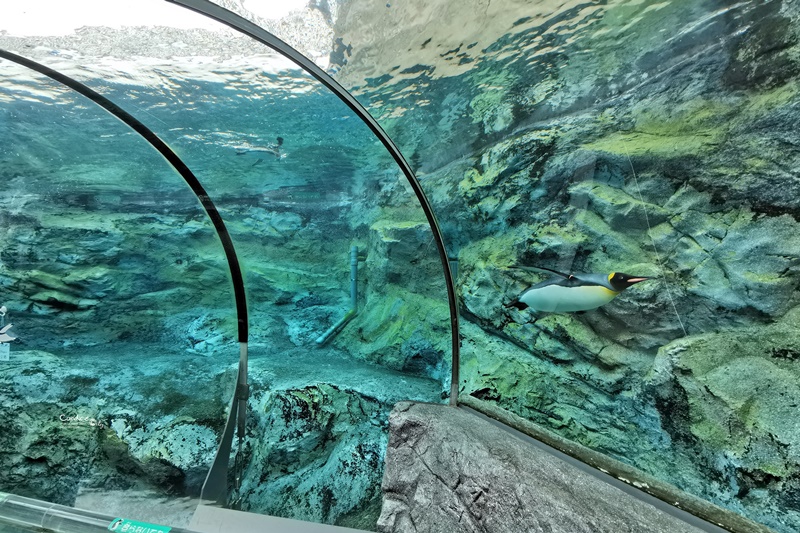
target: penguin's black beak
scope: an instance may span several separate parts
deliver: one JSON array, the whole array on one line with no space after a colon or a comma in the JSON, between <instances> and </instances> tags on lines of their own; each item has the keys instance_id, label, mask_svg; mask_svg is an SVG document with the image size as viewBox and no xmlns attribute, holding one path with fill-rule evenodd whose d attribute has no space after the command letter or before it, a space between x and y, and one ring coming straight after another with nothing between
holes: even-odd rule
<instances>
[{"instance_id":1,"label":"penguin's black beak","mask_svg":"<svg viewBox=\"0 0 800 533\"><path fill-rule=\"evenodd\" d=\"M616 273L608 279L612 287L617 291L621 291L633 285L654 278L642 276L633 276L621 273Z\"/></svg>"},{"instance_id":2,"label":"penguin's black beak","mask_svg":"<svg viewBox=\"0 0 800 533\"><path fill-rule=\"evenodd\" d=\"M626 288L638 283L648 280L653 279L653 278L645 276L633 276L625 274L620 274L621 280L617 281L621 287Z\"/></svg>"}]
</instances>

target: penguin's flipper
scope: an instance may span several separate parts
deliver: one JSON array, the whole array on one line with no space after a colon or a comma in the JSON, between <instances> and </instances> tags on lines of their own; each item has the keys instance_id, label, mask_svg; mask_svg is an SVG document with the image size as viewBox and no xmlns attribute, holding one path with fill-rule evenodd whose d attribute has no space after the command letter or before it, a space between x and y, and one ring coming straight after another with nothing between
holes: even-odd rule
<instances>
[{"instance_id":1,"label":"penguin's flipper","mask_svg":"<svg viewBox=\"0 0 800 533\"><path fill-rule=\"evenodd\" d=\"M529 307L528 305L524 303L519 301L518 299L515 299L510 302L506 304L503 304L505 308L515 308L521 311L525 310Z\"/></svg>"},{"instance_id":2,"label":"penguin's flipper","mask_svg":"<svg viewBox=\"0 0 800 533\"><path fill-rule=\"evenodd\" d=\"M551 273L569 280L573 279L573 275L568 273L564 273L549 268L536 266L532 266L533 270L534 269Z\"/></svg>"},{"instance_id":3,"label":"penguin's flipper","mask_svg":"<svg viewBox=\"0 0 800 533\"><path fill-rule=\"evenodd\" d=\"M572 279L574 276L571 274L567 274L548 268L532 265L528 266L513 266L509 268L520 270L531 270L547 272L551 273L566 279Z\"/></svg>"}]
</instances>

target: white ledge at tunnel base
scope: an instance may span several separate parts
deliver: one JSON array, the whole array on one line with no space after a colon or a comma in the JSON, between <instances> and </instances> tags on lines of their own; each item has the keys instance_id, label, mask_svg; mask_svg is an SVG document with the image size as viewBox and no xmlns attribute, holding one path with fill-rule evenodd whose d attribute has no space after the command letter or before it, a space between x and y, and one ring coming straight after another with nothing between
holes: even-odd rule
<instances>
[{"instance_id":1,"label":"white ledge at tunnel base","mask_svg":"<svg viewBox=\"0 0 800 533\"><path fill-rule=\"evenodd\" d=\"M196 510L188 527L191 531L199 533L257 533L279 532L284 533L364 533L360 530L270 516L250 513L227 509L210 505L199 505Z\"/></svg>"}]
</instances>

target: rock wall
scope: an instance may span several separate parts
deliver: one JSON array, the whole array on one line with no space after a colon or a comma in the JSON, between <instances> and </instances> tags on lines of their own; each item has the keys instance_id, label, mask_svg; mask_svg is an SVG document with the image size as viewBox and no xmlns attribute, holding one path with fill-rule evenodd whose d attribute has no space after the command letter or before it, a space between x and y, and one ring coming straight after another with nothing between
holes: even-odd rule
<instances>
[{"instance_id":1,"label":"rock wall","mask_svg":"<svg viewBox=\"0 0 800 533\"><path fill-rule=\"evenodd\" d=\"M175 515L184 516L184 497L197 497L217 448L225 420L236 373L235 362L224 363L211 358L177 354L160 357L131 353L121 359L109 360L101 352L88 356L59 357L45 352L19 351L0 368L0 382L4 391L0 437L2 441L0 485L13 493L71 506L98 491L115 492L104 511L126 514L126 499L174 507ZM404 397L429 398L437 395L439 388L428 379L414 377L355 362L347 356L328 356L325 361L299 350L288 357L252 360L250 375L252 391L244 453L241 492L236 495L243 509L253 512L374 530L380 506L380 487L387 436L387 416L392 405ZM102 362L103 373L97 373L98 362Z\"/></svg>"},{"instance_id":2,"label":"rock wall","mask_svg":"<svg viewBox=\"0 0 800 533\"><path fill-rule=\"evenodd\" d=\"M419 173L459 263L459 287L463 319L462 392L487 400L779 530L792 532L800 527L796 506L799 474L795 417L790 414L796 393L796 315L800 299L800 256L797 165L798 47L800 15L794 2L775 0L755 4L623 2L589 6L567 2L545 15L522 3L480 4L454 12L446 1L430 4L413 19L408 6L354 4L337 19L352 50L340 73L372 107ZM532 316L503 306L543 277L523 268L534 265L575 272L625 272L658 278L635 286L601 309L577 315ZM487 14L499 9L511 14L528 9L500 30ZM405 51L388 59L388 42Z\"/></svg>"},{"instance_id":3,"label":"rock wall","mask_svg":"<svg viewBox=\"0 0 800 533\"><path fill-rule=\"evenodd\" d=\"M601 4L498 2L454 6L447 3L320 3L336 31L338 74L369 106L417 169L460 265L458 284L465 323L462 389L783 531L797 530L798 444L793 416L799 348L794 335L800 280L797 191L798 7L788 0L729 5L709 0L693 4L618 1ZM285 162L231 160L228 133L276 135L258 121L264 106L244 97L228 109L183 71L162 85L163 73L147 77L153 103L188 97L198 109L180 124L196 133L170 138L209 174L246 260L255 347L269 355L307 347L348 309L347 252L354 242L365 251L359 314L331 345L359 360L437 380L434 397L447 390L446 311L434 253L407 189L379 155L363 155L361 145L372 138L343 132L341 112L320 97L305 101L316 113L277 112L284 89L314 95L305 82L264 74L256 85L267 97L274 122L292 123ZM18 351L68 352L126 342L158 343L197 355L225 353L234 331L225 269L216 241L191 197L174 193L159 166L115 145L125 132L89 128L97 142L52 135L54 115L8 104L2 108L15 136L2 154L3 199L0 295L16 323ZM520 268L531 264L571 271L625 271L659 278L636 286L596 312L534 318L503 306L540 278ZM263 397L265 409L306 398L315 425L340 427L346 418L324 415L326 405L376 407L367 400L342 400L342 390L306 381ZM126 93L127 73L107 68L103 86L116 97ZM67 42L95 54L114 39L86 35ZM85 109L58 101L64 116L101 126ZM35 53L69 63L71 57L52 53L68 41L46 41ZM220 53L226 60L252 49L233 46ZM328 499L328 517L350 512ZM122 40L147 39L147 31L122 34ZM218 131L200 133L212 116ZM23 428L9 426L9 435L28 435ZM222 126L229 115L242 122ZM14 462L27 453L15 447Z\"/></svg>"},{"instance_id":4,"label":"rock wall","mask_svg":"<svg viewBox=\"0 0 800 533\"><path fill-rule=\"evenodd\" d=\"M3 364L0 375L3 385L3 443L2 460L4 467L0 484L14 493L72 506L80 491L95 489L142 491L153 489L162 494L181 494L198 495L209 463L215 451L224 420L227 393L236 374L208 364L208 360L186 365L177 372L170 360L151 358L147 369L115 361L98 360L98 355L80 358L64 358L40 351L12 351L12 360ZM207 379L209 373L221 379ZM143 357L135 352L128 357ZM198 396L188 396L190 389Z\"/></svg>"},{"instance_id":5,"label":"rock wall","mask_svg":"<svg viewBox=\"0 0 800 533\"><path fill-rule=\"evenodd\" d=\"M274 515L280 515L313 522L344 524L372 530L376 519L376 508L380 506L380 482L382 474L382 460L386 444L386 422L389 406L373 398L365 397L356 392L323 383L297 389L254 395L255 410L264 415L253 424L250 452L242 491L243 509Z\"/></svg>"}]
</instances>

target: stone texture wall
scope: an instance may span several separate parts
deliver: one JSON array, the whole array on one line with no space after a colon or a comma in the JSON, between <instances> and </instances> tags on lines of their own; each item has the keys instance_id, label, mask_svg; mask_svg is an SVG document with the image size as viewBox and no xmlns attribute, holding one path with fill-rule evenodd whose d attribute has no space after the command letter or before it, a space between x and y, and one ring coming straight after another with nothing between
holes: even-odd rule
<instances>
[{"instance_id":1,"label":"stone texture wall","mask_svg":"<svg viewBox=\"0 0 800 533\"><path fill-rule=\"evenodd\" d=\"M462 410L445 406L402 402L395 407L390 416L390 434L383 485L384 503L377 529L384 533L522 532L575 533L620 533L627 532L700 533L699 529L660 511L654 507L526 443L479 417Z\"/></svg>"},{"instance_id":2,"label":"stone texture wall","mask_svg":"<svg viewBox=\"0 0 800 533\"><path fill-rule=\"evenodd\" d=\"M559 434L640 468L689 492L788 533L800 529L800 432L797 417L800 347L796 333L800 303L800 230L797 116L800 99L800 13L796 2L631 2L616 0L590 5L577 2L474 2L459 11L443 0L411 14L411 4L362 3L340 11L336 29L353 49L339 76L351 82L414 165L446 233L450 253L458 256L463 329L462 391L552 429ZM659 278L632 288L607 306L585 313L534 317L503 306L543 277L520 268L534 265L575 272L622 272ZM528 10L497 31L501 18L486 16L502 6L506 15ZM389 43L403 48L388 60ZM384 61L398 66L376 75ZM535 9L547 6L551 12L538 16Z\"/></svg>"}]
</instances>

